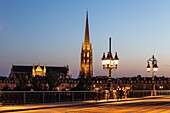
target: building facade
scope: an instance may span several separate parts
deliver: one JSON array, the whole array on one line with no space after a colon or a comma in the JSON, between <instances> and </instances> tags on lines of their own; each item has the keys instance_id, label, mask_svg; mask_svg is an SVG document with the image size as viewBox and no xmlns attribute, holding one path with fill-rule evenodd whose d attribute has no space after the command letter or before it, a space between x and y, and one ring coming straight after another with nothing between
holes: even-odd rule
<instances>
[{"instance_id":1,"label":"building facade","mask_svg":"<svg viewBox=\"0 0 170 113\"><path fill-rule=\"evenodd\" d=\"M0 75L0 91L4 90L2 89L7 90L12 90L16 87L17 83L17 81L13 79L10 79L6 77L1 77Z\"/></svg>"},{"instance_id":2,"label":"building facade","mask_svg":"<svg viewBox=\"0 0 170 113\"><path fill-rule=\"evenodd\" d=\"M89 30L88 17L88 12L86 12L86 19L85 32L84 41L82 45L81 56L81 61L80 68L81 66L80 71L79 78L86 78L87 76L89 77L93 77L93 70L92 55L92 46L90 42Z\"/></svg>"},{"instance_id":3,"label":"building facade","mask_svg":"<svg viewBox=\"0 0 170 113\"><path fill-rule=\"evenodd\" d=\"M50 73L54 73L60 76L60 78L64 79L69 77L69 67L67 66L60 67L54 66L49 66L43 65L45 66L40 66L40 64L36 65L33 64L33 66L17 65L12 65L11 71L9 77L9 78L13 78L17 79L21 78L21 79L23 78L28 79L33 77L37 75L40 76L45 76Z\"/></svg>"},{"instance_id":4,"label":"building facade","mask_svg":"<svg viewBox=\"0 0 170 113\"><path fill-rule=\"evenodd\" d=\"M111 85L112 89L117 89L119 87L127 87L131 90L152 90L153 86L152 87L153 83L154 82L156 90L170 90L170 85L169 87L170 82L170 78L166 77L162 76L164 77L156 77L155 75L154 81L152 81L152 77L143 77L140 75L139 75L135 77L126 77L116 78L112 78L112 83ZM93 77L92 80L94 84L94 86L102 89L103 90L107 88L107 83L108 77L104 76L96 76L98 77Z\"/></svg>"}]
</instances>

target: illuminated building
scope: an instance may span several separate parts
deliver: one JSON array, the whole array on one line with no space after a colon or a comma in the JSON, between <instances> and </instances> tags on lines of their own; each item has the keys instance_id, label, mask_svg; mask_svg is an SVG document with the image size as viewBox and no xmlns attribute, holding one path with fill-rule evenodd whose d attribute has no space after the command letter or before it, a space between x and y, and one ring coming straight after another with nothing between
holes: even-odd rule
<instances>
[{"instance_id":1,"label":"illuminated building","mask_svg":"<svg viewBox=\"0 0 170 113\"><path fill-rule=\"evenodd\" d=\"M131 90L151 90L152 88L152 77L143 77L140 75L135 76L137 77L126 77L116 78L112 78L112 84L115 90L118 86L121 87L130 87ZM163 77L156 77L155 75L155 88L156 90L160 90L164 89L165 90L169 90L170 88L169 83L170 85L170 78L162 76ZM100 87L104 90L107 86L107 81L108 77L106 76L95 76L97 77L93 77L92 80L94 83L95 87Z\"/></svg>"},{"instance_id":2,"label":"illuminated building","mask_svg":"<svg viewBox=\"0 0 170 113\"><path fill-rule=\"evenodd\" d=\"M88 17L88 12L86 12L86 21L85 32L84 41L82 45L81 56L81 62L80 67L81 65L79 78L86 78L87 76L89 77L93 77L93 72L92 57L92 46L90 42L89 32Z\"/></svg>"},{"instance_id":3,"label":"illuminated building","mask_svg":"<svg viewBox=\"0 0 170 113\"><path fill-rule=\"evenodd\" d=\"M12 90L16 87L17 81L13 79L8 79L10 78L0 76L0 91L6 87L6 90Z\"/></svg>"},{"instance_id":4,"label":"illuminated building","mask_svg":"<svg viewBox=\"0 0 170 113\"><path fill-rule=\"evenodd\" d=\"M43 65L45 66L35 65L33 64L32 66L20 65L12 65L11 72L9 76L11 78L21 79L24 78L28 79L31 78L36 75L41 76L46 76L47 74L52 72L53 73L56 75L59 75L61 79L68 78L69 78L69 67L67 66L59 66L61 67L55 66L49 66Z\"/></svg>"},{"instance_id":5,"label":"illuminated building","mask_svg":"<svg viewBox=\"0 0 170 113\"><path fill-rule=\"evenodd\" d=\"M38 75L41 76L46 76L46 65L44 65L44 69L42 70L39 64L38 65L36 69L35 68L34 64L33 63L32 74L34 76Z\"/></svg>"}]
</instances>

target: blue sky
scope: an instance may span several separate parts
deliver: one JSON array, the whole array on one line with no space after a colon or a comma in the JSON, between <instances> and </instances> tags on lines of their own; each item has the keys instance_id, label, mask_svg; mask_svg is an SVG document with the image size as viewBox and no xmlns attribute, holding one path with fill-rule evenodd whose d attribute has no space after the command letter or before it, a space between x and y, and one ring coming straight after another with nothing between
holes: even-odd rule
<instances>
[{"instance_id":1,"label":"blue sky","mask_svg":"<svg viewBox=\"0 0 170 113\"><path fill-rule=\"evenodd\" d=\"M12 64L21 64L26 65L39 64L53 65L58 66L69 65L70 73L74 77L78 77L80 66L80 59L81 47L84 40L85 20L85 13L88 8L89 16L90 38L93 49L93 67L95 76L102 75L108 76L108 72L102 69L101 61L102 53L104 52L108 52L108 41L109 37L112 37L112 53L117 51L120 58L120 63L117 70L112 73L112 77L133 76L140 74L144 76L151 76L151 73L146 73L146 63L148 59L154 55L158 61L159 71L155 73L158 76L165 76L170 77L170 60L169 62L170 54L169 50L170 46L170 14L169 16L170 8L170 0L0 0L0 75L8 75Z\"/></svg>"}]
</instances>

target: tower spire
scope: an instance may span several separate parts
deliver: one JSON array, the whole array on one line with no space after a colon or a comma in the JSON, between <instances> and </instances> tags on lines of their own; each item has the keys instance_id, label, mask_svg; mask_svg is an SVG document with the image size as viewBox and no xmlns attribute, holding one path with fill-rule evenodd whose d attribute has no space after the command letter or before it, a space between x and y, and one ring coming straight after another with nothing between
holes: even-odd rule
<instances>
[{"instance_id":1,"label":"tower spire","mask_svg":"<svg viewBox=\"0 0 170 113\"><path fill-rule=\"evenodd\" d=\"M93 72L92 57L92 46L90 42L89 31L88 15L88 11L86 11L86 19L85 30L84 41L82 45L81 56L81 64L80 64L81 66L79 78L93 77Z\"/></svg>"},{"instance_id":2,"label":"tower spire","mask_svg":"<svg viewBox=\"0 0 170 113\"><path fill-rule=\"evenodd\" d=\"M89 32L88 17L88 11L86 11L86 21L85 32L84 43L90 43Z\"/></svg>"}]
</instances>

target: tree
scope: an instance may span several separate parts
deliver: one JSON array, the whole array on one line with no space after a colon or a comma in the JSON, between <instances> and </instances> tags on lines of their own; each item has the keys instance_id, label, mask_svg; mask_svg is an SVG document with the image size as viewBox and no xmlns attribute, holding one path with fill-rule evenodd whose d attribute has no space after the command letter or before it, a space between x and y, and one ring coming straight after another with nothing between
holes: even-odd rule
<instances>
[{"instance_id":1,"label":"tree","mask_svg":"<svg viewBox=\"0 0 170 113\"><path fill-rule=\"evenodd\" d=\"M40 81L42 81L42 77L40 76L34 76L36 77L32 78L32 82L33 88L35 91L40 90L41 90L40 85Z\"/></svg>"},{"instance_id":2,"label":"tree","mask_svg":"<svg viewBox=\"0 0 170 113\"><path fill-rule=\"evenodd\" d=\"M73 91L77 90L86 91L91 90L91 85L92 87L93 83L91 79L92 78L80 78L80 80L78 84L75 88L71 89Z\"/></svg>"},{"instance_id":3,"label":"tree","mask_svg":"<svg viewBox=\"0 0 170 113\"><path fill-rule=\"evenodd\" d=\"M26 86L26 82L28 79L26 74L19 74L18 77L18 82L17 87L19 87L15 89L19 90L25 90Z\"/></svg>"},{"instance_id":4,"label":"tree","mask_svg":"<svg viewBox=\"0 0 170 113\"><path fill-rule=\"evenodd\" d=\"M59 84L60 86L60 80L59 82L60 78L60 75L53 72L50 72L49 74L48 72L45 78L45 79L48 83L49 87L49 90L54 90Z\"/></svg>"},{"instance_id":5,"label":"tree","mask_svg":"<svg viewBox=\"0 0 170 113\"><path fill-rule=\"evenodd\" d=\"M10 91L9 86L5 86L2 90L3 91L9 91L9 89Z\"/></svg>"}]
</instances>

